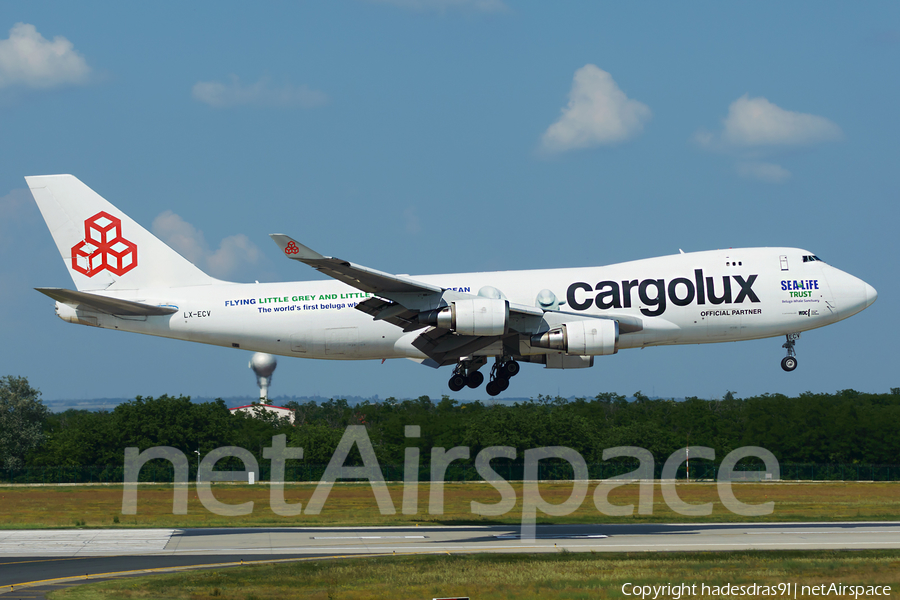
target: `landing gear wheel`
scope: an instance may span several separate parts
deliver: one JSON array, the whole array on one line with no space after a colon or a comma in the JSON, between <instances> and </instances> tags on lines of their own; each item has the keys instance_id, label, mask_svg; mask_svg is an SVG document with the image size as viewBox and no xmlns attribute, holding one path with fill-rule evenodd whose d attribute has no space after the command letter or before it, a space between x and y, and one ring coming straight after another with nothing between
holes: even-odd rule
<instances>
[{"instance_id":1,"label":"landing gear wheel","mask_svg":"<svg viewBox=\"0 0 900 600\"><path fill-rule=\"evenodd\" d=\"M800 337L800 333L791 333L786 335L786 341L782 347L786 349L787 355L781 362L781 366L784 371L790 372L796 369L797 363L795 348L796 342Z\"/></svg>"},{"instance_id":2,"label":"landing gear wheel","mask_svg":"<svg viewBox=\"0 0 900 600\"><path fill-rule=\"evenodd\" d=\"M449 388L454 392L457 392L461 390L465 387L467 383L467 379L462 375L457 373L453 375L450 379L448 383Z\"/></svg>"},{"instance_id":3,"label":"landing gear wheel","mask_svg":"<svg viewBox=\"0 0 900 600\"><path fill-rule=\"evenodd\" d=\"M484 379L484 375L479 371L476 371L469 374L466 379L466 385L470 388L474 389L479 387L483 383Z\"/></svg>"},{"instance_id":4,"label":"landing gear wheel","mask_svg":"<svg viewBox=\"0 0 900 600\"><path fill-rule=\"evenodd\" d=\"M490 380L486 387L486 390L490 396L495 396L509 388L509 379L520 371L520 365L516 362L512 360L504 360L499 356L491 369Z\"/></svg>"},{"instance_id":5,"label":"landing gear wheel","mask_svg":"<svg viewBox=\"0 0 900 600\"><path fill-rule=\"evenodd\" d=\"M511 360L504 364L501 370L506 379L508 379L518 374L521 368L518 362Z\"/></svg>"}]
</instances>

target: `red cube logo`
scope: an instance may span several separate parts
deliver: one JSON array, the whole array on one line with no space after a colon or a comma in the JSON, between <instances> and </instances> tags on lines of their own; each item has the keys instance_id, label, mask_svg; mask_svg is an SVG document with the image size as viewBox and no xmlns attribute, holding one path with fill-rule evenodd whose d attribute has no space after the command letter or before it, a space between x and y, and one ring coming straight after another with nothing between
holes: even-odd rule
<instances>
[{"instance_id":1,"label":"red cube logo","mask_svg":"<svg viewBox=\"0 0 900 600\"><path fill-rule=\"evenodd\" d=\"M103 211L102 211L84 221L85 235L84 240L72 247L72 268L90 278L104 270L120 276L137 266L137 245L121 236L121 220Z\"/></svg>"}]
</instances>

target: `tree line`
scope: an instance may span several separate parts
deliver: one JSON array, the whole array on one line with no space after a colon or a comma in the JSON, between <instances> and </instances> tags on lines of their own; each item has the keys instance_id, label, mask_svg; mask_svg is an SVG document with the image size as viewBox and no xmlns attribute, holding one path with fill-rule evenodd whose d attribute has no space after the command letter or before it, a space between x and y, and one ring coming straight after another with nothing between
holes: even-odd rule
<instances>
[{"instance_id":1,"label":"tree line","mask_svg":"<svg viewBox=\"0 0 900 600\"><path fill-rule=\"evenodd\" d=\"M893 464L900 462L900 437L895 434L900 418L900 387L884 395L845 389L834 393L768 394L740 399L730 392L721 399L652 399L637 391L632 398L606 391L589 398L566 399L546 396L512 404L479 401L462 403L445 395L438 401L425 396L408 400L364 401L353 406L342 398L320 402L287 402L296 417L293 424L272 415L232 414L222 400L194 404L187 396L137 397L108 411L69 410L51 414L24 377L0 377L0 467L122 465L125 447L173 446L190 458L223 446L245 447L263 464L263 448L270 446L273 435L285 434L288 445L304 448L303 463L327 464L348 425L364 425L381 465L402 465L406 447L421 447L423 463L427 465L430 447L470 447L470 463L481 449L492 446L512 446L520 458L525 450L547 446L566 446L579 452L588 463L601 463L603 449L619 446L637 446L649 450L659 464L683 446L708 446L715 450L717 459L742 446L762 446L784 463L838 463ZM405 438L406 425L420 425L420 438ZM354 450L347 464L359 464L360 455Z\"/></svg>"}]
</instances>

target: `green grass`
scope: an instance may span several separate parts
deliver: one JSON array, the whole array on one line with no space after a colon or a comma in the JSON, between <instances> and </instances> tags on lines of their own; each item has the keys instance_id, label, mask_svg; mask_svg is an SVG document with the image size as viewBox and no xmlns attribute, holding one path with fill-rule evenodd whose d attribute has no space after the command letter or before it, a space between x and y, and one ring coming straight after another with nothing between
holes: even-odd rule
<instances>
[{"instance_id":1,"label":"green grass","mask_svg":"<svg viewBox=\"0 0 900 600\"><path fill-rule=\"evenodd\" d=\"M491 485L475 483L450 483L445 485L443 515L429 515L429 485L420 484L417 515L401 514L403 484L387 485L398 513L391 515L380 515L371 488L366 484L339 483L334 486L321 514L281 517L270 511L268 485L223 484L212 487L218 501L233 504L254 501L252 514L238 517L221 517L203 508L192 485L188 492L188 515L172 515L172 487L167 485L139 486L137 515L122 515L122 485L54 487L46 486L0 486L0 528L13 529L87 527L92 528L124 527L323 526L445 524L516 524L521 522L522 496L521 483L512 483L517 495L516 507L505 515L488 518L472 514L470 502L495 503L501 498ZM750 504L775 502L774 514L761 517L742 517L727 510L720 502L716 485L711 483L679 483L676 487L681 498L690 503L713 502L713 513L708 516L685 517L667 508L657 483L652 514L612 517L598 511L593 502L594 483L590 485L587 497L578 510L568 516L548 518L538 513L539 522L574 523L707 522L742 522L900 520L900 483L837 482L833 483L782 483L734 483L735 496L741 501ZM571 490L571 483L541 483L541 494L547 501L558 504L566 500ZM288 503L301 502L306 506L315 488L314 484L285 485L285 495ZM624 505L637 503L638 485L628 484L614 489L609 498L613 504Z\"/></svg>"},{"instance_id":2,"label":"green grass","mask_svg":"<svg viewBox=\"0 0 900 600\"><path fill-rule=\"evenodd\" d=\"M876 551L761 552L626 554L565 553L554 555L471 555L364 558L337 561L323 560L205 570L122 579L74 587L50 593L51 600L204 600L361 599L368 598L417 599L460 595L485 600L635 598L622 593L623 583L642 585L697 584L698 593L702 585L745 584L775 585L782 583L813 585L835 582L856 585L892 585L891 596L900 590L900 550Z\"/></svg>"}]
</instances>

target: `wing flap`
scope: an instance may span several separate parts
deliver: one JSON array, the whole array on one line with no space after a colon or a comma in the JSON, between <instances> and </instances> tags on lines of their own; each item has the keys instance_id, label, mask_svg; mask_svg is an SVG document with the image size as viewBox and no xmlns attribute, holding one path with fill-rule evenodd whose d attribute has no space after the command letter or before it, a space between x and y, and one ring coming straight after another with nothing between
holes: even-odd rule
<instances>
[{"instance_id":1,"label":"wing flap","mask_svg":"<svg viewBox=\"0 0 900 600\"><path fill-rule=\"evenodd\" d=\"M356 309L372 316L374 320L383 320L402 329L407 332L426 327L426 325L418 322L416 319L417 311L410 310L397 303L392 302L379 298L370 298L354 306Z\"/></svg>"},{"instance_id":2,"label":"wing flap","mask_svg":"<svg viewBox=\"0 0 900 600\"><path fill-rule=\"evenodd\" d=\"M413 346L428 356L440 366L455 364L458 359L471 354L502 339L502 336L470 336L458 335L446 329L436 328L431 328L421 334L412 342Z\"/></svg>"}]
</instances>

